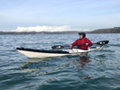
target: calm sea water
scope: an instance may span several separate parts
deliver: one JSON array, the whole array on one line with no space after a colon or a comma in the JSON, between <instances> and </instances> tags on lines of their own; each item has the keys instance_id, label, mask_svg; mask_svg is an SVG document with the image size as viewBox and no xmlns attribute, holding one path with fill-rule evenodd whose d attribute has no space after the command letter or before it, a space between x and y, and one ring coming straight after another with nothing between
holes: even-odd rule
<instances>
[{"instance_id":1,"label":"calm sea water","mask_svg":"<svg viewBox=\"0 0 120 90\"><path fill-rule=\"evenodd\" d=\"M109 44L105 45L103 49L99 51L94 51L89 53L86 57L72 56L68 56L52 58L36 59L30 59L22 54L16 51L16 47L21 47L40 49L51 49L51 46L58 45L68 45L75 41L79 36L75 34L51 34L49 35L0 35L0 90L120 90L120 34L87 34L87 38L88 38L94 43L103 40L110 40Z\"/></svg>"}]
</instances>

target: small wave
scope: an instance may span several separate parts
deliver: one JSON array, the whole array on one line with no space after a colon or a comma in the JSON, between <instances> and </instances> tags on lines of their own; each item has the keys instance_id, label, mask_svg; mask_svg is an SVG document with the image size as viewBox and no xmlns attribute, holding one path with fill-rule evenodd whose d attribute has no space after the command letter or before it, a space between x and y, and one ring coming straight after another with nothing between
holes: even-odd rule
<instances>
[{"instance_id":1,"label":"small wave","mask_svg":"<svg viewBox=\"0 0 120 90\"><path fill-rule=\"evenodd\" d=\"M104 50L101 51L105 52L116 52L113 50L109 50L104 49Z\"/></svg>"},{"instance_id":2,"label":"small wave","mask_svg":"<svg viewBox=\"0 0 120 90\"><path fill-rule=\"evenodd\" d=\"M120 47L120 44L109 44L109 46L113 46Z\"/></svg>"},{"instance_id":3,"label":"small wave","mask_svg":"<svg viewBox=\"0 0 120 90\"><path fill-rule=\"evenodd\" d=\"M104 54L99 54L101 55L97 55L94 57L101 58L106 58L106 55Z\"/></svg>"}]
</instances>

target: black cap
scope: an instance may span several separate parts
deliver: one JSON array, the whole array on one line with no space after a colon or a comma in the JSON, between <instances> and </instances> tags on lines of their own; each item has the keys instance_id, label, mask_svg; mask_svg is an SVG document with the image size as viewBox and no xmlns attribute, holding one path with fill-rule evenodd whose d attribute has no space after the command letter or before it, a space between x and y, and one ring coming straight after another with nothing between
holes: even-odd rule
<instances>
[{"instance_id":1,"label":"black cap","mask_svg":"<svg viewBox=\"0 0 120 90\"><path fill-rule=\"evenodd\" d=\"M82 35L83 35L83 38L85 38L86 34L84 32L80 32L77 34Z\"/></svg>"}]
</instances>

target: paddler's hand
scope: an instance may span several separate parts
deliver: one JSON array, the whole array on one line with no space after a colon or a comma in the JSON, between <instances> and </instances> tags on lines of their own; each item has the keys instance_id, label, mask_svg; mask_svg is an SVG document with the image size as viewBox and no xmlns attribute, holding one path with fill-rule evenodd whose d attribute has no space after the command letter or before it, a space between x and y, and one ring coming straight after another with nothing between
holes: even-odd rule
<instances>
[{"instance_id":1,"label":"paddler's hand","mask_svg":"<svg viewBox=\"0 0 120 90\"><path fill-rule=\"evenodd\" d=\"M70 49L73 49L73 45L70 45Z\"/></svg>"},{"instance_id":2,"label":"paddler's hand","mask_svg":"<svg viewBox=\"0 0 120 90\"><path fill-rule=\"evenodd\" d=\"M84 44L87 46L90 44L88 43Z\"/></svg>"}]
</instances>

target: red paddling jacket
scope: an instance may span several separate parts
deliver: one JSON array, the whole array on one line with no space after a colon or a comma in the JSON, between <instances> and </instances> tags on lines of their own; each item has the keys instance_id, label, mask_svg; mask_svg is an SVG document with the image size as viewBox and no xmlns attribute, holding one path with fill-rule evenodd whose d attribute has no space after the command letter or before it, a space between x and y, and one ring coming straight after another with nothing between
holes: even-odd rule
<instances>
[{"instance_id":1,"label":"red paddling jacket","mask_svg":"<svg viewBox=\"0 0 120 90\"><path fill-rule=\"evenodd\" d=\"M74 46L75 45L80 45L76 47L80 48L78 49L83 49L87 50L88 49L88 46L90 47L91 45L92 47L92 44L90 40L86 38L82 38L84 39L77 39L74 43L70 44ZM85 44L88 43L90 44L88 45L87 47Z\"/></svg>"}]
</instances>

